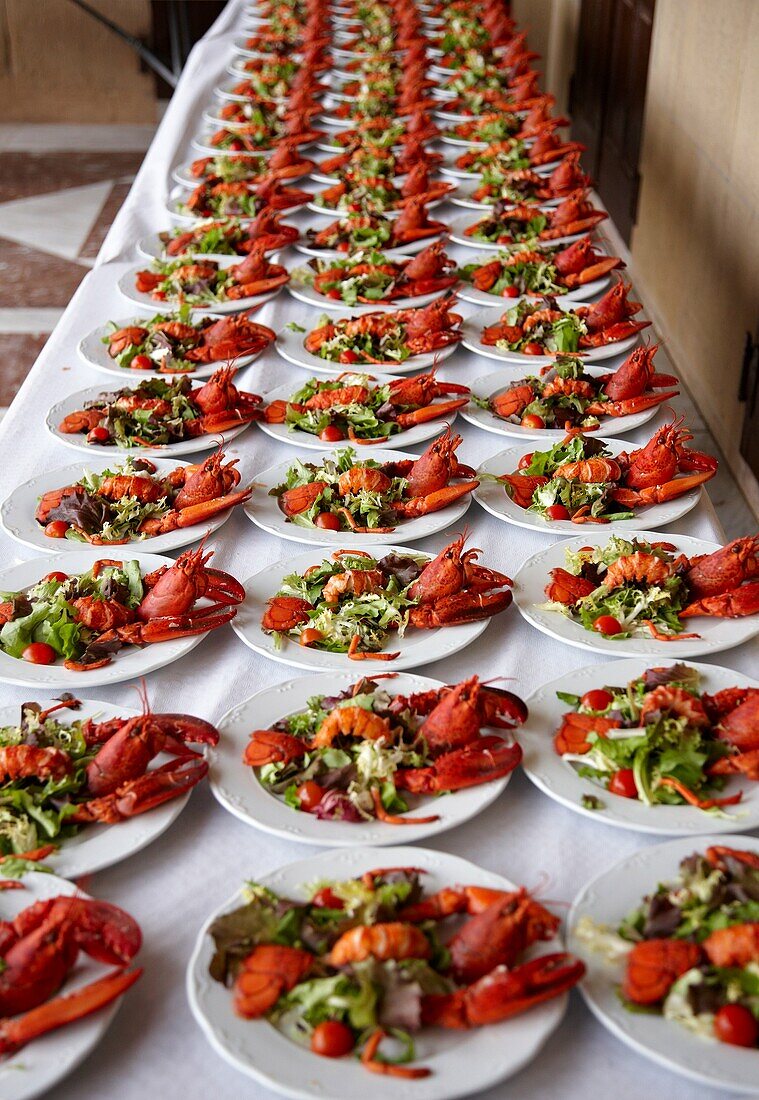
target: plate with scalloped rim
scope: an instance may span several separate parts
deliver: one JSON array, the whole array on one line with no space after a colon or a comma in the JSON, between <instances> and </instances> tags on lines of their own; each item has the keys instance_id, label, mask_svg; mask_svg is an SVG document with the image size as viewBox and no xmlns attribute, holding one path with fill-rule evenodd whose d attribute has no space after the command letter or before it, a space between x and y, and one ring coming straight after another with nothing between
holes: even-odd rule
<instances>
[{"instance_id":1,"label":"plate with scalloped rim","mask_svg":"<svg viewBox=\"0 0 759 1100\"><path fill-rule=\"evenodd\" d=\"M79 342L78 349L79 355L88 365L101 372L123 379L127 385L131 380L136 383L145 378L161 378L168 381L178 377L187 377L194 380L207 378L218 369L225 365L226 360L197 364L197 368L191 371L171 373L155 371L145 371L122 367L109 354L107 344L103 342L112 332L124 327L144 325L146 317L131 317L99 326L90 332ZM235 366L241 370L251 364L263 354L266 348L258 352L235 359ZM208 319L219 320L223 315L209 312L201 318L193 318L197 322ZM161 303L155 303L158 310Z\"/></svg>"},{"instance_id":2,"label":"plate with scalloped rim","mask_svg":"<svg viewBox=\"0 0 759 1100\"><path fill-rule=\"evenodd\" d=\"M622 974L622 967L605 962L603 954L591 952L576 932L578 922L585 918L614 927L662 883L674 881L681 860L714 844L759 851L756 838L737 835L710 833L695 840L692 836L645 848L607 868L581 889L571 907L566 921L568 948L585 961L588 970L578 988L592 1013L604 1027L638 1054L686 1078L733 1093L757 1095L757 1051L706 1039L657 1014L627 1011L616 993Z\"/></svg>"},{"instance_id":3,"label":"plate with scalloped rim","mask_svg":"<svg viewBox=\"0 0 759 1100\"><path fill-rule=\"evenodd\" d=\"M430 439L444 430L446 424L452 424L456 417L456 410L444 418L415 425L390 436L388 440L371 444L366 441L360 444L362 453L371 458L375 447L380 447L389 442L402 448L412 446ZM259 429L278 441L302 448L324 451L330 448L339 448L349 444L350 440L342 439L330 444L309 433L298 430L291 430L287 424L273 424L263 420L258 422ZM299 388L296 383L285 383L265 395L263 399L264 406L276 401L288 401ZM374 381L382 385L391 383L396 376L380 374L371 374ZM443 396L439 402L444 402L447 398Z\"/></svg>"},{"instance_id":4,"label":"plate with scalloped rim","mask_svg":"<svg viewBox=\"0 0 759 1100\"><path fill-rule=\"evenodd\" d=\"M492 294L479 290L469 283L462 281L457 286L457 295L463 300L491 310L500 304L500 315L518 299ZM611 274L600 278L556 296L556 303L562 308L577 303L579 298L585 301L598 295L608 287L611 282ZM495 258L492 254L473 257L468 264L487 264ZM477 350L478 354L486 354L478 343ZM525 358L535 359L539 357L530 356ZM468 266L462 262L459 266ZM498 355L499 360L504 356Z\"/></svg>"},{"instance_id":5,"label":"plate with scalloped rim","mask_svg":"<svg viewBox=\"0 0 759 1100\"><path fill-rule=\"evenodd\" d=\"M174 182L185 189L193 189L203 182L202 178L197 177L192 174L191 167L194 161L186 161L173 168L171 175ZM255 157L256 153L238 153L228 150L217 150L216 155L220 157L225 156L248 156ZM295 176L289 176L286 183L290 183L307 177L311 174L309 168Z\"/></svg>"},{"instance_id":6,"label":"plate with scalloped rim","mask_svg":"<svg viewBox=\"0 0 759 1100\"><path fill-rule=\"evenodd\" d=\"M239 638L251 649L274 661L294 667L317 671L355 671L358 665L344 653L337 653L301 646L294 638L284 637L278 649L274 636L263 632L261 619L268 602L279 590L284 577L292 573L302 574L307 568L330 558L330 549L314 547L307 551L271 564L245 580L246 599L239 607L232 626ZM367 675L399 671L417 667L451 656L472 644L486 629L490 620L486 619L447 627L426 630L409 627L402 639L391 632L382 652L398 652L399 656L391 661L369 656L361 660L359 670ZM379 559L389 553L432 558L435 553L403 546L386 544L372 547L372 556ZM365 553L362 547L349 545L345 548ZM344 537L342 542L352 542Z\"/></svg>"},{"instance_id":7,"label":"plate with scalloped rim","mask_svg":"<svg viewBox=\"0 0 759 1100\"><path fill-rule=\"evenodd\" d=\"M468 209L472 209L483 214L493 210L494 203L486 203L474 200L473 194L481 185L478 180L470 179L459 182L457 189L450 197L450 201L455 205ZM564 200L565 196L557 198L546 199L538 203L528 204L538 212L549 210L557 206ZM512 202L511 206L518 206L517 202Z\"/></svg>"},{"instance_id":8,"label":"plate with scalloped rim","mask_svg":"<svg viewBox=\"0 0 759 1100\"><path fill-rule=\"evenodd\" d=\"M236 150L220 148L211 144L211 138L214 132L211 128L200 132L192 139L191 148L206 156L228 155L233 156L246 155L268 157L272 156L278 146L275 140L271 145L253 150ZM217 128L232 131L246 125L242 123L232 123L226 120L219 123ZM297 142L297 146L310 145L310 141Z\"/></svg>"},{"instance_id":9,"label":"plate with scalloped rim","mask_svg":"<svg viewBox=\"0 0 759 1100\"><path fill-rule=\"evenodd\" d=\"M446 175L461 179L479 181L482 176L482 171L473 171L457 167L455 162L441 164L438 170L444 175ZM539 166L533 166L530 170L535 172L538 176L549 177L559 164L561 160L555 160Z\"/></svg>"},{"instance_id":10,"label":"plate with scalloped rim","mask_svg":"<svg viewBox=\"0 0 759 1100\"><path fill-rule=\"evenodd\" d=\"M32 1100L51 1089L78 1066L93 1050L107 1031L123 999L119 998L101 1010L40 1037L21 1049L17 1054L5 1057L0 1064L0 1092L4 1100ZM27 873L21 878L25 888L0 891L0 919L10 921L22 910L42 900L61 895L87 897L78 885L57 875L37 871ZM97 962L82 951L74 971L69 972L60 994L65 995L107 975L113 968Z\"/></svg>"},{"instance_id":11,"label":"plate with scalloped rim","mask_svg":"<svg viewBox=\"0 0 759 1100\"><path fill-rule=\"evenodd\" d=\"M46 418L46 426L51 435L70 448L97 456L125 456L157 458L172 458L214 449L219 446L220 433L210 433L177 442L149 447L125 447L86 442L86 433L66 433L60 430L59 425L67 415L84 408L86 403L100 398L104 392L101 385L82 390L70 395L52 406ZM226 446L251 425L246 423L225 432L223 438Z\"/></svg>"},{"instance_id":12,"label":"plate with scalloped rim","mask_svg":"<svg viewBox=\"0 0 759 1100\"><path fill-rule=\"evenodd\" d=\"M210 219L206 217L199 217L190 212L183 211L181 207L185 205L192 195L192 189L176 186L171 192L166 203L166 209L170 217L180 225L195 226ZM281 212L283 216L290 216L305 208L306 204L313 210L312 203L297 202L290 206L277 209L277 214ZM237 215L237 220L243 225L251 223L257 216L259 212L249 215L243 214ZM232 261L239 262L245 257L235 256Z\"/></svg>"},{"instance_id":13,"label":"plate with scalloped rim","mask_svg":"<svg viewBox=\"0 0 759 1100\"><path fill-rule=\"evenodd\" d=\"M453 242L467 248L477 248L482 250L498 252L505 246L501 243L492 243L482 240L478 240L466 234L465 230L485 219L472 219L470 214L452 219L448 222L450 237ZM543 241L538 240L535 244L537 248L569 245L589 235L588 231L580 233L575 233Z\"/></svg>"},{"instance_id":14,"label":"plate with scalloped rim","mask_svg":"<svg viewBox=\"0 0 759 1100\"><path fill-rule=\"evenodd\" d=\"M93 560L103 557L108 550L108 543L93 544L66 538L52 538L44 534L44 528L34 518L39 499L44 493L75 484L86 472L101 473L121 463L124 459L99 459L94 457L69 466L45 469L42 473L16 487L0 506L0 523L5 531L18 542L39 551L67 555L73 552L92 554ZM227 521L232 513L231 508L192 526L177 528L153 537L133 540L126 544L113 543L114 547L121 551L125 544L140 552L167 553L198 542L208 533L214 533ZM182 462L166 459L153 460L157 467L156 476L165 477L172 471L184 466ZM226 451L228 460L235 456Z\"/></svg>"},{"instance_id":15,"label":"plate with scalloped rim","mask_svg":"<svg viewBox=\"0 0 759 1100\"><path fill-rule=\"evenodd\" d=\"M95 873L131 857L162 835L180 814L188 802L191 791L141 814L127 818L113 825L93 824L83 826L75 836L63 840L60 847L42 861L56 874L66 878L75 879L82 875ZM64 725L92 718L99 722L115 718L137 718L142 712L132 707L119 706L91 699L81 699L79 710L57 712L55 718ZM19 720L20 706L14 705L0 708L0 727L16 725ZM154 766L160 766L173 759L167 753L155 758ZM0 1084L2 1081L2 1063L0 1063Z\"/></svg>"},{"instance_id":16,"label":"plate with scalloped rim","mask_svg":"<svg viewBox=\"0 0 759 1100\"><path fill-rule=\"evenodd\" d=\"M142 648L127 645L115 655L111 663L103 667L81 672L67 670L60 659L50 665L33 664L0 651L0 682L40 689L63 689L76 693L93 687L117 683L146 675L183 657L202 641L206 634L199 634L170 641L151 644ZM63 563L69 576L89 572L93 564L93 556L88 552L77 551L70 554L64 559L58 554L35 558L0 571L0 592L21 592L31 588L50 572L59 571ZM122 562L139 560L142 575L163 566L174 566L175 560L164 555L130 552L116 548L110 552L113 560Z\"/></svg>"},{"instance_id":17,"label":"plate with scalloped rim","mask_svg":"<svg viewBox=\"0 0 759 1100\"><path fill-rule=\"evenodd\" d=\"M279 1093L300 1100L353 1100L360 1096L364 1100L449 1100L481 1091L517 1073L535 1057L561 1021L567 1006L566 994L500 1024L463 1031L426 1030L415 1036L416 1064L430 1067L430 1076L412 1081L368 1074L355 1058L324 1059L295 1044L266 1020L245 1020L234 1014L232 992L210 978L208 971L213 945L207 930L214 918L243 904L240 888L207 920L200 932L187 971L188 998L194 1016L216 1052L237 1069ZM307 857L256 879L278 893L294 897L303 896L304 885L320 879L357 877L379 865L417 866L425 870L424 884L431 892L461 881L508 891L516 888L512 882L449 853L409 846L380 849L366 848L341 849ZM563 949L556 938L530 951L528 957Z\"/></svg>"},{"instance_id":18,"label":"plate with scalloped rim","mask_svg":"<svg viewBox=\"0 0 759 1100\"><path fill-rule=\"evenodd\" d=\"M549 520L542 515L520 507L510 497L502 484L488 480L481 480L473 498L493 516L515 526L537 530L544 534L568 537L577 533L578 526L570 520ZM638 523L649 529L657 529L676 521L696 506L701 498L703 488L699 486L671 500L637 509L634 519L612 521L603 526L604 533L625 536L632 525ZM495 476L516 472L520 459L539 450L549 450L551 442L544 448L536 448L534 443L522 443L508 448L489 458L478 467L477 475L480 479L483 474ZM630 444L623 440L606 438L597 440L606 445L612 457L631 449Z\"/></svg>"},{"instance_id":19,"label":"plate with scalloped rim","mask_svg":"<svg viewBox=\"0 0 759 1100\"><path fill-rule=\"evenodd\" d=\"M597 530L571 539L554 543L528 558L514 576L514 601L525 619L534 627L551 637L575 647L613 656L640 656L658 658L664 655L686 658L711 655L738 646L759 634L759 614L741 618L723 619L700 616L685 621L685 633L698 632L698 638L661 642L648 635L614 640L594 631L590 631L560 613L541 609L547 598L544 593L552 567L566 567L565 549L576 551L586 545L598 545L604 543ZM674 554L683 553L689 557L711 553L721 548L721 544L676 533L668 533L666 541L674 545ZM662 539L659 533L632 528L623 535L628 541L637 538L651 543Z\"/></svg>"},{"instance_id":20,"label":"plate with scalloped rim","mask_svg":"<svg viewBox=\"0 0 759 1100\"><path fill-rule=\"evenodd\" d=\"M345 216L349 216L349 211L336 208L330 208L319 204L314 200L305 204L308 210L318 215L331 217L335 219ZM425 204L427 210L431 210L442 205L449 200L451 192L447 192L444 196L433 200ZM402 208L391 208L383 211L383 216L391 220L397 219L402 212ZM296 208L291 208L284 212L288 214L294 213Z\"/></svg>"},{"instance_id":21,"label":"plate with scalloped rim","mask_svg":"<svg viewBox=\"0 0 759 1100\"><path fill-rule=\"evenodd\" d=\"M262 305L276 297L284 288L285 284L263 294L238 299L199 303L183 303L176 299L163 301L153 298L151 293L138 291L135 286L138 273L146 269L144 264L130 268L119 277L117 285L123 296L136 305L153 313L159 309L167 313L178 313L184 304L187 304L193 313L201 312L222 314L239 313ZM219 257L213 261L222 269L242 263L242 258L235 256Z\"/></svg>"},{"instance_id":22,"label":"plate with scalloped rim","mask_svg":"<svg viewBox=\"0 0 759 1100\"><path fill-rule=\"evenodd\" d=\"M390 311L413 308L419 308L429 304L443 295L443 290L413 297L370 303L358 303L350 308L353 316L377 311L378 307ZM346 305L345 301L332 299L315 291L310 285L294 285L291 271L291 281L288 285L288 290L294 298L318 309L329 312L344 312Z\"/></svg>"},{"instance_id":23,"label":"plate with scalloped rim","mask_svg":"<svg viewBox=\"0 0 759 1100\"><path fill-rule=\"evenodd\" d=\"M229 710L219 721L220 743L211 753L210 783L213 793L220 803L236 817L262 831L304 844L335 847L354 847L358 844L382 846L398 843L398 826L374 820L357 823L334 820L320 820L313 815L295 811L261 783L252 769L241 762L253 729L267 729L278 721L304 709L309 698L318 695L333 695L348 688L360 678L360 669L349 672L307 675L266 688ZM409 798L408 824L403 826L403 839L413 843L458 826L480 813L501 795L509 780L509 776L431 799ZM394 694L409 694L440 688L443 682L427 677L401 673L387 685ZM412 825L414 816L439 814L437 821Z\"/></svg>"},{"instance_id":24,"label":"plate with scalloped rim","mask_svg":"<svg viewBox=\"0 0 759 1100\"><path fill-rule=\"evenodd\" d=\"M304 527L287 521L276 497L269 495L270 490L285 482L288 469L293 465L294 459L290 458L256 474L253 495L243 507L248 518L260 528L280 538L299 543L340 548L348 536L369 550L374 543L383 544L387 541L389 531L360 533ZM450 527L456 528L471 504L471 492L441 510L399 521L392 534L406 541L416 541L438 533ZM367 454L363 446L353 448L356 462L371 459L379 463L419 459L418 455L396 450L382 449L372 450ZM313 455L303 456L303 460L318 466L324 461L335 457L335 449L330 449ZM350 442L344 442L344 446L351 447Z\"/></svg>"},{"instance_id":25,"label":"plate with scalloped rim","mask_svg":"<svg viewBox=\"0 0 759 1100\"><path fill-rule=\"evenodd\" d=\"M521 439L543 441L550 445L566 436L566 430L549 428L536 429L525 427L518 423L512 423L497 416L487 409L481 408L471 403L459 411L463 419L477 427L493 433ZM518 382L523 375L516 364L504 364L504 369L478 378L469 383L473 394L492 397ZM652 419L660 411L660 406L655 406L637 413L621 417L600 417L600 431L602 435L613 432L615 436L630 432ZM585 373L598 377L608 372L609 363L602 367L586 366ZM610 364L615 368L620 364Z\"/></svg>"},{"instance_id":26,"label":"plate with scalloped rim","mask_svg":"<svg viewBox=\"0 0 759 1100\"><path fill-rule=\"evenodd\" d=\"M275 348L282 358L295 365L316 374L330 376L341 371L345 364L323 358L306 350L304 340L318 325L304 332L296 331L286 325L278 332ZM414 373L427 370L437 363L443 362L456 350L458 343L452 343L433 352L411 355L400 363L391 361L372 364L363 364L357 363L352 365L356 370L367 369L384 368L384 373L396 375ZM354 313L344 313L329 319L331 324L349 320L354 317ZM391 315L394 310L384 310Z\"/></svg>"},{"instance_id":27,"label":"plate with scalloped rim","mask_svg":"<svg viewBox=\"0 0 759 1100\"><path fill-rule=\"evenodd\" d=\"M529 718L517 733L524 752L522 766L527 775L543 793L572 811L610 826L664 836L697 836L707 828L711 831L723 833L752 830L759 827L759 784L740 776L729 777L722 793L729 796L743 790L743 799L738 806L728 808L723 817L717 818L691 806L648 805L637 799L624 798L609 792L591 779L581 777L573 765L556 753L553 747L553 738L570 706L557 698L556 691L579 695L611 684L620 688L641 676L651 665L651 660L638 657L589 666L560 676L543 685L528 698ZM699 690L712 694L723 689L738 686L759 689L759 681L721 666L688 661L689 666L697 669L701 676ZM598 809L586 809L581 802L584 795L596 796L602 804ZM656 665L675 665L677 657L663 661L659 658Z\"/></svg>"},{"instance_id":28,"label":"plate with scalloped rim","mask_svg":"<svg viewBox=\"0 0 759 1100\"><path fill-rule=\"evenodd\" d=\"M301 253L319 258L334 259L345 259L346 252L335 249L321 248L310 244L308 238L304 237L297 241L293 242L292 247ZM392 251L405 256L416 254L434 242L447 238L447 230L429 237L393 246ZM330 216L328 212L322 211L322 215Z\"/></svg>"}]
</instances>

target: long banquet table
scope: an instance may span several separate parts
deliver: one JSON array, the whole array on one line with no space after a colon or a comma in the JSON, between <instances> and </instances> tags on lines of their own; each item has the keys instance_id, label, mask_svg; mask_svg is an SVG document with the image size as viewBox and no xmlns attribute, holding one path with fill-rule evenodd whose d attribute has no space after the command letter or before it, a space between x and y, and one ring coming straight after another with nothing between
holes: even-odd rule
<instances>
[{"instance_id":1,"label":"long banquet table","mask_svg":"<svg viewBox=\"0 0 759 1100\"><path fill-rule=\"evenodd\" d=\"M214 1054L191 1016L185 993L185 968L201 923L242 882L315 850L249 828L220 807L204 784L170 830L140 854L92 877L88 890L124 907L140 921L145 940L140 959L145 975L127 997L109 1031L83 1065L55 1088L56 1100L213 1097L217 1100L271 1096L267 1089L240 1074ZM165 208L172 167L191 158L189 146L202 110L229 61L245 3L231 0L211 30L194 49L134 185L103 246L95 267L85 278L5 418L0 431L0 497L40 471L74 462L75 456L47 433L43 422L50 405L75 390L112 381L80 361L76 349L79 339L107 319L131 316L132 309L115 286L123 270L137 261L135 241L169 224ZM590 876L657 838L611 828L573 813L547 799L518 771L501 798L473 821L428 843L530 885L547 879L542 896L569 901ZM688 1082L635 1055L593 1020L578 994L573 991L565 1020L533 1064L486 1095L495 1097L580 1099L609 1094L620 1100L646 1095L702 1098L726 1095ZM227 626L209 636L184 659L148 677L149 695L155 710L182 710L214 720L251 693L299 674L249 651ZM475 644L461 654L418 670L448 682L476 672L482 677L506 676L523 697L546 680L605 658L557 643L530 627L513 608L493 622ZM214 539L216 565L243 579L269 563L285 559L302 549L263 533L237 511ZM474 504L467 516L486 561L512 574L526 557L545 545L546 536L500 523ZM245 477L297 453L252 427L234 442ZM301 382L307 375L284 362L272 348L243 376L243 387L262 393L286 381ZM717 541L724 537L706 492L698 506L670 529ZM318 314L284 292L256 316L277 330L290 319L304 323ZM464 460L474 466L509 443L459 421ZM459 348L440 375L464 382L495 369L496 365ZM759 641L715 658L740 672L756 674ZM93 690L95 698L128 705L136 703L134 683ZM5 566L34 556L3 535L0 542ZM6 687L4 702L21 704L29 690ZM660 417L627 438L643 442ZM440 536L421 542L422 549L440 549ZM305 226L310 216L302 213L285 218Z\"/></svg>"}]
</instances>

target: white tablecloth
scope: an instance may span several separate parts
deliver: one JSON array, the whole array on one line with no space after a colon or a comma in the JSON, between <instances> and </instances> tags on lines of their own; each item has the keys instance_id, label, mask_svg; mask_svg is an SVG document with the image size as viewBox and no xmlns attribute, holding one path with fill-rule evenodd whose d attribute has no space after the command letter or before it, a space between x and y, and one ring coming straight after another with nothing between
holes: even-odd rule
<instances>
[{"instance_id":1,"label":"white tablecloth","mask_svg":"<svg viewBox=\"0 0 759 1100\"><path fill-rule=\"evenodd\" d=\"M186 962L203 919L243 881L309 853L304 847L256 832L226 813L203 786L168 833L137 856L93 877L89 889L133 912L144 930L143 978L129 994L109 1032L86 1062L55 1089L56 1100L131 1100L151 1096L189 1100L209 1094L216 1100L270 1096L268 1091L233 1070L212 1051L190 1015L184 988ZM76 455L46 434L43 421L50 405L72 391L111 381L80 362L75 348L80 338L105 319L130 317L132 309L116 289L117 277L135 257L134 241L168 224L164 209L171 167L193 157L188 147L202 110L229 60L242 5L232 0L210 33L196 46L132 190L107 237L97 264L78 290L0 427L0 497L43 469L67 465ZM591 875L653 839L613 829L570 812L542 796L520 772L513 777L504 797L474 821L430 843L531 886L546 877L545 897L569 901ZM564 1023L532 1066L488 1094L494 1097L583 1099L598 1094L619 1100L674 1091L678 1097L724 1096L684 1081L634 1055L593 1020L575 992ZM248 651L228 627L212 634L183 660L148 677L154 709L183 710L213 720L253 692L298 674ZM560 673L592 663L594 655L556 643L528 626L513 608L493 622L476 644L462 654L419 670L450 682L475 672L483 677L506 676L522 695ZM300 548L264 534L237 513L220 532L214 564L243 579L264 565L298 552ZM512 573L547 537L499 523L474 504L468 515L486 562ZM297 453L293 448L275 443L254 426L235 442L246 475ZM261 393L285 381L301 382L307 375L284 363L272 349L245 374L245 387ZM457 422L465 440L459 455L474 466L509 442ZM700 505L672 529L707 538L723 537L707 495ZM259 316L274 327L316 315L285 292ZM465 382L497 366L458 349L441 375ZM745 673L756 672L758 647L751 645L723 654L720 662ZM134 706L134 686L129 684L91 691L96 698ZM34 555L2 536L2 561L6 566ZM29 698L29 690L6 688L2 698L8 703ZM442 536L419 545L427 550L441 547ZM651 433L643 427L631 439L642 441Z\"/></svg>"}]
</instances>

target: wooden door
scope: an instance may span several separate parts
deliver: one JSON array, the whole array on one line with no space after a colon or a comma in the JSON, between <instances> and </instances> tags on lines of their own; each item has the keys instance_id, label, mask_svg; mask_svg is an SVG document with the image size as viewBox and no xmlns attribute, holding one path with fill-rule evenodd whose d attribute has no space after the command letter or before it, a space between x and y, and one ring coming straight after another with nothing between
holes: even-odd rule
<instances>
[{"instance_id":1,"label":"wooden door","mask_svg":"<svg viewBox=\"0 0 759 1100\"><path fill-rule=\"evenodd\" d=\"M639 164L649 56L655 0L582 0L576 63L571 86L572 137L588 146L583 162L596 182L597 188L622 236L628 243L635 220L639 187Z\"/></svg>"}]
</instances>

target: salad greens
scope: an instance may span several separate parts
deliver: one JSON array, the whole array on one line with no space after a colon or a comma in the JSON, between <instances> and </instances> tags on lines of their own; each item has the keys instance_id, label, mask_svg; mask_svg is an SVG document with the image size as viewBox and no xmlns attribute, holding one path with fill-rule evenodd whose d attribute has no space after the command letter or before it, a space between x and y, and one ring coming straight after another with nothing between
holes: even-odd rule
<instances>
[{"instance_id":1,"label":"salad greens","mask_svg":"<svg viewBox=\"0 0 759 1100\"><path fill-rule=\"evenodd\" d=\"M141 369L133 364L137 356L147 356L151 361L151 368L157 372L169 374L189 373L198 370L198 363L187 358L187 353L199 347L203 333L214 322L213 318L192 318L190 307L184 304L176 314L168 315L157 314L148 320L138 318L133 325L122 326L112 321L108 322L106 335L101 338L101 342L108 346L110 355L120 367L127 369ZM120 334L126 330L132 333L135 342L125 342ZM168 326L187 326L179 335L174 335L178 327L168 332ZM115 354L111 347L120 349ZM144 337L138 338L144 332Z\"/></svg>"},{"instance_id":2,"label":"salad greens","mask_svg":"<svg viewBox=\"0 0 759 1100\"><path fill-rule=\"evenodd\" d=\"M459 270L460 278L475 286L477 273L483 268L497 261L501 266L501 270L492 286L487 291L490 295L501 297L512 297L526 294L543 296L563 293L565 289L560 281L561 277L551 258L556 250L542 250L538 254L527 245L523 244L519 248L498 253L494 260L481 261L464 265Z\"/></svg>"},{"instance_id":3,"label":"salad greens","mask_svg":"<svg viewBox=\"0 0 759 1100\"><path fill-rule=\"evenodd\" d=\"M325 229L319 230L311 228L306 231L306 236L312 245L327 249L337 249L350 252L379 249L391 242L393 234L393 220L379 214L352 214L337 221Z\"/></svg>"},{"instance_id":4,"label":"salad greens","mask_svg":"<svg viewBox=\"0 0 759 1100\"><path fill-rule=\"evenodd\" d=\"M103 410L99 426L108 430L108 439L97 441L102 445L117 445L125 448L162 445L191 438L188 423L198 419L198 410L191 399L192 387L190 379L182 377L169 381L159 378L142 379L137 386L103 394L96 399L85 403L85 409ZM139 404L130 398L146 399L144 404Z\"/></svg>"}]
</instances>

